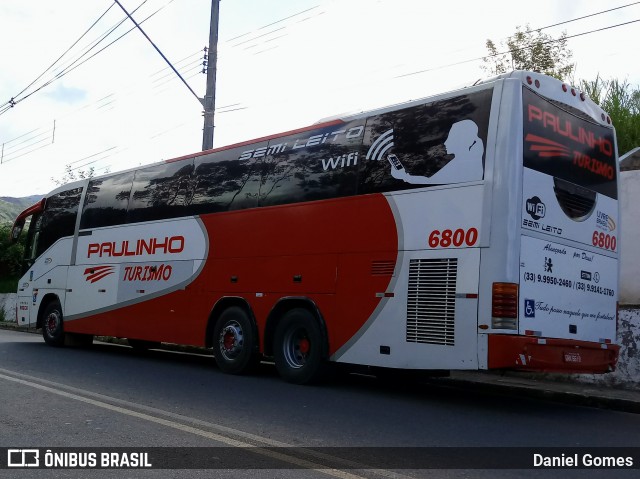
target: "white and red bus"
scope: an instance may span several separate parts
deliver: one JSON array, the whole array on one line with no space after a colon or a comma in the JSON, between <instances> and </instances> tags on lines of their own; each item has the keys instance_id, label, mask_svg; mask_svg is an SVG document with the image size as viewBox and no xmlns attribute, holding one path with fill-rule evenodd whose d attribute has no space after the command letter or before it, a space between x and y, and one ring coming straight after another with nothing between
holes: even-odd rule
<instances>
[{"instance_id":1,"label":"white and red bus","mask_svg":"<svg viewBox=\"0 0 640 479\"><path fill-rule=\"evenodd\" d=\"M25 274L19 282L17 323L42 329L45 342L55 345L99 335L127 338L133 346L148 346L161 342L211 347L221 371L238 374L250 370L260 358L273 358L280 375L290 382L303 383L316 379L327 362L412 370L495 369L603 373L615 369L619 348L616 337L619 248L618 166L615 134L609 116L582 93L555 79L531 72L512 72L461 90L330 121L296 130L61 186L17 218L14 229L16 237L30 216Z\"/></svg>"}]
</instances>

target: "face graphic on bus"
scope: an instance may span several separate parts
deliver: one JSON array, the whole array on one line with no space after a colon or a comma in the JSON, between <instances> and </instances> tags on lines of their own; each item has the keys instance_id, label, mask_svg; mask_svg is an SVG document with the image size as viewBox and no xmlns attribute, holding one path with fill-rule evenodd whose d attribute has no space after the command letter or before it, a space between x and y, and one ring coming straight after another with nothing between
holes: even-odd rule
<instances>
[{"instance_id":1,"label":"face graphic on bus","mask_svg":"<svg viewBox=\"0 0 640 479\"><path fill-rule=\"evenodd\" d=\"M463 120L453 124L451 128L447 139L444 144L448 154L453 154L455 158L473 161L479 159L481 162L483 151L482 141L478 136L478 126L471 120Z\"/></svg>"},{"instance_id":2,"label":"face graphic on bus","mask_svg":"<svg viewBox=\"0 0 640 479\"><path fill-rule=\"evenodd\" d=\"M400 158L393 154L389 155L389 161L392 165L391 174L394 178L413 184L419 184L424 185L453 183L482 180L483 176L483 167L482 160L484 152L483 142L478 135L478 126L474 121L467 119L454 123L451 127L447 138L444 144L447 154L454 157L430 177L411 174L405 170Z\"/></svg>"}]
</instances>

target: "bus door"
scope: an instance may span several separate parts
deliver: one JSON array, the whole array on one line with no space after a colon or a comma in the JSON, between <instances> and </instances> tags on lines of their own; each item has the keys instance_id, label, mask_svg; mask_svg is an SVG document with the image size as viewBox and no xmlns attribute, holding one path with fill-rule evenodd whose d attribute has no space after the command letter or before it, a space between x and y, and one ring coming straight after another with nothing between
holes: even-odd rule
<instances>
[{"instance_id":1,"label":"bus door","mask_svg":"<svg viewBox=\"0 0 640 479\"><path fill-rule=\"evenodd\" d=\"M35 262L39 239L45 200L43 199L41 202L29 208L20 214L15 221L11 233L13 242L17 242L21 235L24 227L28 224L27 240L24 253L22 271L23 275L19 281L18 285L17 304L17 324L23 326L29 326L32 322L30 316L32 300L34 299L33 294L33 272L31 268ZM35 324L36 318L34 317L33 324Z\"/></svg>"}]
</instances>

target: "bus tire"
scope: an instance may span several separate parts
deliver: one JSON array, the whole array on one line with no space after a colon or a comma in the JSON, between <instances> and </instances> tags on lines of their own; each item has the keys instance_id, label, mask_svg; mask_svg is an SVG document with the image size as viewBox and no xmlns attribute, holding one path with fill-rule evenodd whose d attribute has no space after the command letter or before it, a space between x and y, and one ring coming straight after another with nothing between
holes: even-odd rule
<instances>
[{"instance_id":1,"label":"bus tire","mask_svg":"<svg viewBox=\"0 0 640 479\"><path fill-rule=\"evenodd\" d=\"M253 371L258 363L257 344L255 330L247 312L239 306L231 306L223 311L215 325L213 332L213 353L219 369L224 373L237 375L246 374Z\"/></svg>"},{"instance_id":2,"label":"bus tire","mask_svg":"<svg viewBox=\"0 0 640 479\"><path fill-rule=\"evenodd\" d=\"M325 340L318 321L311 312L303 308L296 308L286 312L277 325L274 336L274 344L273 348L275 365L280 376L288 382L296 384L310 384L318 381L324 377L327 365L324 358Z\"/></svg>"},{"instance_id":3,"label":"bus tire","mask_svg":"<svg viewBox=\"0 0 640 479\"><path fill-rule=\"evenodd\" d=\"M42 332L45 343L49 345L59 347L64 345L65 341L65 337L62 310L59 300L55 300L48 303L44 309L42 315Z\"/></svg>"}]
</instances>

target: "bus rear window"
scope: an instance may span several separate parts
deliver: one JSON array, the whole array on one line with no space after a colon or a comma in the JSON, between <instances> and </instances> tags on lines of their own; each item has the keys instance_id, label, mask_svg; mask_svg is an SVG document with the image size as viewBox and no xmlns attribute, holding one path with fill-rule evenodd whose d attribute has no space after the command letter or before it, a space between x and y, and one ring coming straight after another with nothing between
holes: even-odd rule
<instances>
[{"instance_id":1,"label":"bus rear window","mask_svg":"<svg viewBox=\"0 0 640 479\"><path fill-rule=\"evenodd\" d=\"M617 200L616 173L616 160L613 134L613 130L575 115L552 103L525 87L523 88L524 166ZM583 210L587 208L587 204L579 206Z\"/></svg>"}]
</instances>

